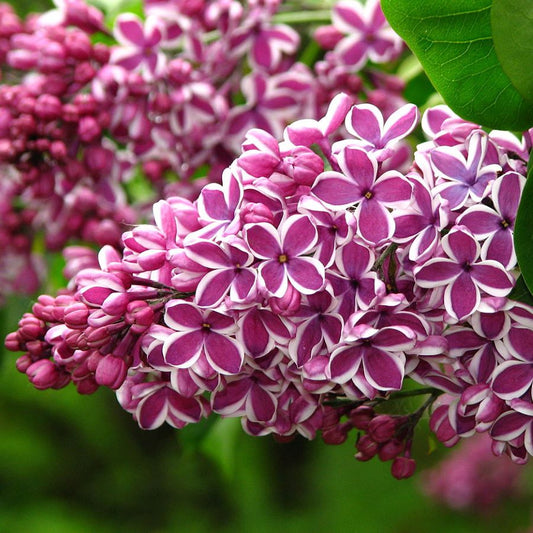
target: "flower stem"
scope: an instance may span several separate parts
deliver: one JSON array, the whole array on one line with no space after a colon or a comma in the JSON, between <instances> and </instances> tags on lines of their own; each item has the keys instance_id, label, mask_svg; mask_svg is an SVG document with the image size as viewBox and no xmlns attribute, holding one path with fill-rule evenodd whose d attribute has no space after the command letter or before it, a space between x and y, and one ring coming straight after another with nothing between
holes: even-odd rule
<instances>
[{"instance_id":1,"label":"flower stem","mask_svg":"<svg viewBox=\"0 0 533 533\"><path fill-rule=\"evenodd\" d=\"M295 24L318 23L323 23L327 24L331 22L331 10L309 10L311 11L284 12L276 13L273 17L273 23Z\"/></svg>"}]
</instances>

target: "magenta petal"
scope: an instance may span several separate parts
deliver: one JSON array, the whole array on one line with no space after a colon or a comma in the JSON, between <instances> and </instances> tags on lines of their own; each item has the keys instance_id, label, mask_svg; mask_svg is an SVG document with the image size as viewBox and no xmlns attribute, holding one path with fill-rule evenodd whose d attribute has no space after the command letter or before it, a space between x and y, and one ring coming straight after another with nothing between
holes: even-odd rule
<instances>
[{"instance_id":1,"label":"magenta petal","mask_svg":"<svg viewBox=\"0 0 533 533\"><path fill-rule=\"evenodd\" d=\"M189 329L196 329L202 326L203 320L203 316L199 309L198 309L193 305L188 303L180 302L179 301L173 305L176 300L172 300L166 307L165 316L165 323L170 327L178 331L181 331Z\"/></svg>"},{"instance_id":2,"label":"magenta petal","mask_svg":"<svg viewBox=\"0 0 533 533\"><path fill-rule=\"evenodd\" d=\"M509 411L502 414L496 421L490 430L490 434L493 439L508 441L514 439L524 432L531 419L529 417L514 411Z\"/></svg>"},{"instance_id":3,"label":"magenta petal","mask_svg":"<svg viewBox=\"0 0 533 533\"><path fill-rule=\"evenodd\" d=\"M345 383L351 379L355 374L360 365L362 352L359 346L343 348L334 351L328 365L328 373L332 381L339 383Z\"/></svg>"},{"instance_id":4,"label":"magenta petal","mask_svg":"<svg viewBox=\"0 0 533 533\"><path fill-rule=\"evenodd\" d=\"M463 156L457 149L449 147L442 147L444 148L439 148L431 152L431 161L439 173L445 176L455 180L461 181L468 171L466 167L466 162Z\"/></svg>"},{"instance_id":5,"label":"magenta petal","mask_svg":"<svg viewBox=\"0 0 533 533\"><path fill-rule=\"evenodd\" d=\"M406 104L395 111L387 120L384 127L385 131L382 142L383 146L392 141L398 140L408 135L413 130L417 123L419 118L418 108L413 104Z\"/></svg>"},{"instance_id":6,"label":"magenta petal","mask_svg":"<svg viewBox=\"0 0 533 533\"><path fill-rule=\"evenodd\" d=\"M367 241L373 243L378 243L390 238L394 231L394 222L392 216L387 209L380 204L377 200L372 199L363 201L356 213L358 224L358 230L361 236Z\"/></svg>"},{"instance_id":7,"label":"magenta petal","mask_svg":"<svg viewBox=\"0 0 533 533\"><path fill-rule=\"evenodd\" d=\"M315 227L307 216L292 216L286 220L281 229L282 246L283 252L292 257L308 252L315 243L317 238L317 231Z\"/></svg>"},{"instance_id":8,"label":"magenta petal","mask_svg":"<svg viewBox=\"0 0 533 533\"><path fill-rule=\"evenodd\" d=\"M339 172L332 171L328 171L319 175L311 191L321 200L328 205L339 208L346 208L351 206L362 198L360 186L356 184L353 180L348 178Z\"/></svg>"},{"instance_id":9,"label":"magenta petal","mask_svg":"<svg viewBox=\"0 0 533 533\"><path fill-rule=\"evenodd\" d=\"M205 351L208 360L215 370L222 374L237 374L241 369L244 357L242 350L236 342L228 337L212 332L206 336L205 343Z\"/></svg>"},{"instance_id":10,"label":"magenta petal","mask_svg":"<svg viewBox=\"0 0 533 533\"><path fill-rule=\"evenodd\" d=\"M407 201L411 198L412 190L411 184L399 174L393 171L386 173L377 180L371 191L377 200L386 204L393 204L397 202Z\"/></svg>"},{"instance_id":11,"label":"magenta petal","mask_svg":"<svg viewBox=\"0 0 533 533\"><path fill-rule=\"evenodd\" d=\"M506 340L509 344L510 349L514 352L514 355L524 360L533 362L533 352L532 348L533 344L533 330L522 327L513 327L509 332Z\"/></svg>"},{"instance_id":12,"label":"magenta petal","mask_svg":"<svg viewBox=\"0 0 533 533\"><path fill-rule=\"evenodd\" d=\"M372 340L372 344L377 347L385 348L391 351L404 351L413 347L417 338L411 328L398 326L400 327L389 327L381 328Z\"/></svg>"},{"instance_id":13,"label":"magenta petal","mask_svg":"<svg viewBox=\"0 0 533 533\"><path fill-rule=\"evenodd\" d=\"M513 235L511 231L501 230L490 236L484 244L482 250L482 255L488 260L496 261L504 266L504 268L509 269L513 268L516 263L516 258L513 241Z\"/></svg>"},{"instance_id":14,"label":"magenta petal","mask_svg":"<svg viewBox=\"0 0 533 533\"><path fill-rule=\"evenodd\" d=\"M144 47L145 40L142 23L135 15L129 14L123 14L118 17L115 23L119 39L121 38L139 47Z\"/></svg>"},{"instance_id":15,"label":"magenta petal","mask_svg":"<svg viewBox=\"0 0 533 533\"><path fill-rule=\"evenodd\" d=\"M323 265L316 259L304 257L291 258L287 264L287 274L292 284L297 290L303 294L311 294L319 290L324 284L325 270Z\"/></svg>"},{"instance_id":16,"label":"magenta petal","mask_svg":"<svg viewBox=\"0 0 533 533\"><path fill-rule=\"evenodd\" d=\"M363 194L372 188L376 179L377 169L377 161L365 151L359 148L347 146L339 153L339 163L346 175L352 178L354 182L358 185Z\"/></svg>"},{"instance_id":17,"label":"magenta petal","mask_svg":"<svg viewBox=\"0 0 533 533\"><path fill-rule=\"evenodd\" d=\"M513 219L516 215L521 196L523 185L524 187L525 180L523 176L514 172L508 172L495 181L492 194L494 203L497 210L505 217L509 217Z\"/></svg>"},{"instance_id":18,"label":"magenta petal","mask_svg":"<svg viewBox=\"0 0 533 533\"><path fill-rule=\"evenodd\" d=\"M235 275L233 269L225 269L223 270L217 270L209 272L202 278L196 290L195 299L198 305L204 307L210 307L218 305L227 293Z\"/></svg>"},{"instance_id":19,"label":"magenta petal","mask_svg":"<svg viewBox=\"0 0 533 533\"><path fill-rule=\"evenodd\" d=\"M280 246L278 233L273 225L265 223L259 223L255 224L252 224L246 227L246 239L251 250L256 257L264 259L275 258L277 259L282 252Z\"/></svg>"},{"instance_id":20,"label":"magenta petal","mask_svg":"<svg viewBox=\"0 0 533 533\"><path fill-rule=\"evenodd\" d=\"M446 309L451 315L456 317L459 321L465 318L474 312L479 305L480 299L480 295L479 290L468 273L463 273L454 281L452 285L448 286L445 292L444 301Z\"/></svg>"},{"instance_id":21,"label":"magenta petal","mask_svg":"<svg viewBox=\"0 0 533 533\"><path fill-rule=\"evenodd\" d=\"M365 62L368 49L368 45L365 41L361 41L359 36L345 37L336 47L335 52L341 59L343 63L353 69L357 69Z\"/></svg>"},{"instance_id":22,"label":"magenta petal","mask_svg":"<svg viewBox=\"0 0 533 533\"><path fill-rule=\"evenodd\" d=\"M492 296L505 296L510 292L514 285L514 281L511 275L504 270L500 263L491 261L484 261L484 262L472 265L470 273L471 276L479 287Z\"/></svg>"},{"instance_id":23,"label":"magenta petal","mask_svg":"<svg viewBox=\"0 0 533 533\"><path fill-rule=\"evenodd\" d=\"M200 356L201 351L204 339L204 333L201 331L193 331L184 333L182 332L170 335L166 340L163 347L163 354L166 364L180 368L184 368L192 366Z\"/></svg>"},{"instance_id":24,"label":"magenta petal","mask_svg":"<svg viewBox=\"0 0 533 533\"><path fill-rule=\"evenodd\" d=\"M154 429L162 425L165 421L167 414L167 406L165 389L159 389L148 396L140 402L137 408L137 417L140 428L149 430Z\"/></svg>"},{"instance_id":25,"label":"magenta petal","mask_svg":"<svg viewBox=\"0 0 533 533\"><path fill-rule=\"evenodd\" d=\"M401 389L404 375L404 362L400 356L391 354L382 350L371 348L366 348L363 360L363 364L366 378L371 385L379 390L397 390Z\"/></svg>"},{"instance_id":26,"label":"magenta petal","mask_svg":"<svg viewBox=\"0 0 533 533\"><path fill-rule=\"evenodd\" d=\"M520 397L531 387L533 380L533 365L529 363L525 363L516 361L502 363L497 369L491 387L495 394L504 400L509 400Z\"/></svg>"},{"instance_id":27,"label":"magenta petal","mask_svg":"<svg viewBox=\"0 0 533 533\"><path fill-rule=\"evenodd\" d=\"M477 259L480 249L479 245L470 233L460 226L454 227L442 241L442 245L445 252L459 264L472 263Z\"/></svg>"},{"instance_id":28,"label":"magenta petal","mask_svg":"<svg viewBox=\"0 0 533 533\"><path fill-rule=\"evenodd\" d=\"M268 422L274 417L276 409L276 404L274 399L271 394L256 383L250 390L247 401L247 406L246 413L249 419L256 422Z\"/></svg>"},{"instance_id":29,"label":"magenta petal","mask_svg":"<svg viewBox=\"0 0 533 533\"><path fill-rule=\"evenodd\" d=\"M257 357L265 354L272 344L271 342L270 336L263 323L260 317L259 312L252 310L245 317L240 325L241 329L242 338L246 351L253 357Z\"/></svg>"},{"instance_id":30,"label":"magenta petal","mask_svg":"<svg viewBox=\"0 0 533 533\"><path fill-rule=\"evenodd\" d=\"M353 107L347 118L347 124L350 126L349 131L353 134L375 146L381 148L381 139L383 124L382 116L380 110L376 107L370 104L360 104Z\"/></svg>"},{"instance_id":31,"label":"magenta petal","mask_svg":"<svg viewBox=\"0 0 533 533\"><path fill-rule=\"evenodd\" d=\"M320 327L320 323L316 320L313 319L299 326L296 338L291 343L289 347L290 352L296 352L291 354L298 367L301 367L310 360L317 345L322 342L323 338L322 332Z\"/></svg>"},{"instance_id":32,"label":"magenta petal","mask_svg":"<svg viewBox=\"0 0 533 533\"><path fill-rule=\"evenodd\" d=\"M501 229L500 223L501 218L494 210L487 206L483 205L477 205L470 208L459 218L457 223L465 226L475 235L482 238L486 237L495 231Z\"/></svg>"},{"instance_id":33,"label":"magenta petal","mask_svg":"<svg viewBox=\"0 0 533 533\"><path fill-rule=\"evenodd\" d=\"M415 271L415 277L418 284L426 288L431 288L447 284L459 275L461 274L462 270L456 262L450 259L442 258L435 258L428 261L420 268Z\"/></svg>"},{"instance_id":34,"label":"magenta petal","mask_svg":"<svg viewBox=\"0 0 533 533\"><path fill-rule=\"evenodd\" d=\"M231 415L241 408L245 401L252 384L249 379L238 379L227 384L220 390L215 392L212 396L212 406L214 411L223 415Z\"/></svg>"},{"instance_id":35,"label":"magenta petal","mask_svg":"<svg viewBox=\"0 0 533 533\"><path fill-rule=\"evenodd\" d=\"M272 260L261 264L259 270L259 274L263 281L266 289L272 297L282 297L286 291L288 282L285 268L283 264L276 260Z\"/></svg>"}]
</instances>

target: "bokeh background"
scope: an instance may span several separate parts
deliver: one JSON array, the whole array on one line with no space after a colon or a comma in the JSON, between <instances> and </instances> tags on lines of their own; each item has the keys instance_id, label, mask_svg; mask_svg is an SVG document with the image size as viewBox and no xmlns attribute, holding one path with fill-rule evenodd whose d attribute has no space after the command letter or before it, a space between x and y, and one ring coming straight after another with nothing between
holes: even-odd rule
<instances>
[{"instance_id":1,"label":"bokeh background","mask_svg":"<svg viewBox=\"0 0 533 533\"><path fill-rule=\"evenodd\" d=\"M520 491L505 496L489 507L452 510L443 502L425 495L422 481L448 452L430 440L426 421L422 421L416 445L418 472L411 480L396 481L389 474L390 465L378 462L360 463L353 459L355 434L342 446L327 446L319 440L309 442L299 438L283 445L269 437L253 438L243 433L237 420L212 420L177 431L167 427L144 433L118 405L111 390L100 390L92 396L80 396L72 389L38 392L14 369L15 356L0 349L0 532L19 533L122 533L285 532L427 533L530 532L533 521L533 472L526 466L520 480ZM0 311L0 333L2 338L15 328L20 315L31 308L32 299L11 298ZM50 2L29 0L13 3L18 13L46 10ZM488 484L484 489L490 493L494 488ZM457 492L465 489L458 483Z\"/></svg>"}]
</instances>

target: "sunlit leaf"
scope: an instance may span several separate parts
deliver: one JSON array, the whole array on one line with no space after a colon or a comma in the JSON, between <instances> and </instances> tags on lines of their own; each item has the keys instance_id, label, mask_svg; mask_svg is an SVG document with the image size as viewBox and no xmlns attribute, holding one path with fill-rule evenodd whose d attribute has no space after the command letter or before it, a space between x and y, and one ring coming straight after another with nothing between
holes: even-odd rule
<instances>
[{"instance_id":1,"label":"sunlit leaf","mask_svg":"<svg viewBox=\"0 0 533 533\"><path fill-rule=\"evenodd\" d=\"M522 195L515 223L514 236L515 249L523 279L530 293L533 293L533 211L533 167L530 160L527 180Z\"/></svg>"},{"instance_id":2,"label":"sunlit leaf","mask_svg":"<svg viewBox=\"0 0 533 533\"><path fill-rule=\"evenodd\" d=\"M493 39L496 53L504 71L523 98L533 103L533 69L523 67L533 65L533 2L529 0L493 0L491 12Z\"/></svg>"},{"instance_id":3,"label":"sunlit leaf","mask_svg":"<svg viewBox=\"0 0 533 533\"><path fill-rule=\"evenodd\" d=\"M419 59L431 81L449 106L463 118L487 126L499 129L526 130L533 122L533 103L526 101L513 85L500 64L493 44L491 21L491 0L382 0L382 7L392 27L406 42Z\"/></svg>"}]
</instances>

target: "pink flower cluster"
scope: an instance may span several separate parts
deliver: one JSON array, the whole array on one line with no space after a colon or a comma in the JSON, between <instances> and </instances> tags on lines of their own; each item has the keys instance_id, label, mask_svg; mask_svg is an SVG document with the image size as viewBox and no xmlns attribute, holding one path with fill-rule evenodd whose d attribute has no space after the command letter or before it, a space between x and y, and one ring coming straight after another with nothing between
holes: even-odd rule
<instances>
[{"instance_id":1,"label":"pink flower cluster","mask_svg":"<svg viewBox=\"0 0 533 533\"><path fill-rule=\"evenodd\" d=\"M515 284L512 230L526 171L528 144L509 133L486 131L453 115L444 105L427 110L421 124L428 139L410 156L406 138L420 122L418 108L406 103L386 119L373 104L355 104L343 93L333 99L323 119L300 119L286 128L281 143L262 129L249 130L240 155L223 173L222 184L206 184L195 202L179 197L158 201L153 207L154 223L137 226L123 234L123 253L104 246L99 255L100 267L83 269L75 275L69 291L56 297L42 296L6 341L8 349L25 351L16 364L37 388L59 388L72 381L81 393L92 392L100 385L116 389L119 402L145 430L165 423L180 428L214 412L224 417L238 417L249 434L290 436L297 432L311 439L321 429L327 442L342 442L352 427L366 433L357 440L360 460L377 455L392 462L393 475L406 478L415 470L410 450L415 425L442 392L430 422L438 438L449 445L476 432L490 432L495 453L506 453L521 463L533 452L533 367L531 352L533 308L507 298ZM429 399L415 412L401 417L383 415L387 400L400 396L407 381L421 383ZM341 127L349 136L337 141Z\"/></svg>"},{"instance_id":2,"label":"pink flower cluster","mask_svg":"<svg viewBox=\"0 0 533 533\"><path fill-rule=\"evenodd\" d=\"M30 293L38 289L43 263L33 252L36 234L43 234L46 250L60 250L70 241L120 246L120 235L128 225L143 219L146 204L174 195L195 199L206 181L220 181L223 169L237 156L246 131L257 126L280 140L284 127L298 117L320 117L333 95L342 88L358 100L374 101L387 115L401 105L403 84L395 76L377 73L366 62L387 62L398 57L403 44L385 22L378 2L373 0L364 7L358 1L340 2L332 14L338 47L328 52L324 60L299 62L301 35L293 28L274 19L283 6L281 0L211 0L183 1L144 0L142 17L124 12L116 18L112 31L106 30L104 14L81 0L56 0L57 9L21 20L7 4L0 5L0 63L3 73L0 89L0 165L5 181L0 210L7 215L0 221L0 237L6 244L0 298L13 290ZM361 56L355 63L351 53L344 53L342 34L352 31L350 24L365 25L358 36L349 39L353 46L361 42ZM132 194L131 179L143 182L145 194ZM97 34L113 45L105 45L92 38ZM310 33L307 24L300 33Z\"/></svg>"}]
</instances>

